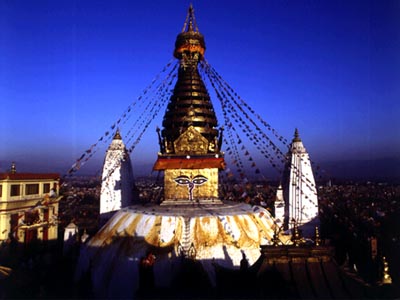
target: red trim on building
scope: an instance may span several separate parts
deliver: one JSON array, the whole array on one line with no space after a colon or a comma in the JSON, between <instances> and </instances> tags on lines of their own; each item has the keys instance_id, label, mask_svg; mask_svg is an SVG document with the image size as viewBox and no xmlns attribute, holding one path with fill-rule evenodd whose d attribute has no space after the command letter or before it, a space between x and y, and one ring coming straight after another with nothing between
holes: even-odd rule
<instances>
[{"instance_id":1,"label":"red trim on building","mask_svg":"<svg viewBox=\"0 0 400 300\"><path fill-rule=\"evenodd\" d=\"M162 158L164 157L159 157L154 165L153 170L177 169L196 169L213 168L224 169L225 165L224 158L207 157L195 158L174 158L170 157Z\"/></svg>"}]
</instances>

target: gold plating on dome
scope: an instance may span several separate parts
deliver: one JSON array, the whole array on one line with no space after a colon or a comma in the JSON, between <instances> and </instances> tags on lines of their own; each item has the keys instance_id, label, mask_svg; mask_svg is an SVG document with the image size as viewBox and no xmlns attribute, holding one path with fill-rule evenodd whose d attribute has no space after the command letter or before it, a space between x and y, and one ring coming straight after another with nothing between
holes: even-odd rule
<instances>
[{"instance_id":1,"label":"gold plating on dome","mask_svg":"<svg viewBox=\"0 0 400 300\"><path fill-rule=\"evenodd\" d=\"M222 242L225 239L223 238L224 234L221 230L222 227L218 226L218 221L219 221L217 217L204 217L195 220L194 229L194 244L196 248L205 247L211 247Z\"/></svg>"}]
</instances>

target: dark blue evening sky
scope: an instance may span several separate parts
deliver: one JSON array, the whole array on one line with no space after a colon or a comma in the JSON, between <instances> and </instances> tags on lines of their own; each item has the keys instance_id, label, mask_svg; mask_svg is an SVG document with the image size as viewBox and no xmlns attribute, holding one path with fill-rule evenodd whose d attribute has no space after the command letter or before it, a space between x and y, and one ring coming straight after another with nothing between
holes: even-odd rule
<instances>
[{"instance_id":1,"label":"dark blue evening sky","mask_svg":"<svg viewBox=\"0 0 400 300\"><path fill-rule=\"evenodd\" d=\"M246 1L193 1L197 23L206 40L208 61L238 93L251 106L284 137L291 139L295 127L299 128L300 134L313 160L318 162L351 159L375 159L400 156L400 1L337 0L331 1L316 1L252 0ZM83 151L100 137L171 59L176 36L181 31L190 1L128 1L0 0L0 88L1 110L0 135L0 172L7 170L11 161L16 161L23 171L53 171L66 172ZM133 163L154 162L158 151L155 128L162 123L159 117L150 127L142 142L132 155Z\"/></svg>"}]
</instances>

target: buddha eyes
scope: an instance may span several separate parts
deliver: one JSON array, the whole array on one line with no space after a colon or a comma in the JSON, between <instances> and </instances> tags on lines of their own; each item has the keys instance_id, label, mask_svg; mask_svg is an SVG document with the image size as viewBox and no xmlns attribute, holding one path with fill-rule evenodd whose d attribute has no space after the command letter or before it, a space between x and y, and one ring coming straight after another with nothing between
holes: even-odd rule
<instances>
[{"instance_id":1,"label":"buddha eyes","mask_svg":"<svg viewBox=\"0 0 400 300\"><path fill-rule=\"evenodd\" d=\"M198 175L193 178L193 180L189 180L191 179L187 176L183 175L174 179L175 182L180 185L187 185L191 183L192 183L195 185L200 185L204 183L208 180L207 178L201 175Z\"/></svg>"},{"instance_id":2,"label":"buddha eyes","mask_svg":"<svg viewBox=\"0 0 400 300\"><path fill-rule=\"evenodd\" d=\"M190 180L188 176L187 176L181 175L183 176L180 176L174 179L174 181L180 185L186 185L190 183Z\"/></svg>"},{"instance_id":3,"label":"buddha eyes","mask_svg":"<svg viewBox=\"0 0 400 300\"><path fill-rule=\"evenodd\" d=\"M208 180L207 178L201 175L198 175L194 177L192 181L195 185L200 185L204 183Z\"/></svg>"}]
</instances>

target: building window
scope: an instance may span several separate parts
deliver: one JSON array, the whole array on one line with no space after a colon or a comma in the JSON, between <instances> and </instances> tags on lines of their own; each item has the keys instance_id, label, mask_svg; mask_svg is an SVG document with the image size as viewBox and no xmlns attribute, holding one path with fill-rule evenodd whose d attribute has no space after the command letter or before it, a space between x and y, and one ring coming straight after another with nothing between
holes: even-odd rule
<instances>
[{"instance_id":1,"label":"building window","mask_svg":"<svg viewBox=\"0 0 400 300\"><path fill-rule=\"evenodd\" d=\"M43 193L49 193L50 191L50 183L47 183L43 184Z\"/></svg>"},{"instance_id":2,"label":"building window","mask_svg":"<svg viewBox=\"0 0 400 300\"><path fill-rule=\"evenodd\" d=\"M34 210L34 211L25 212L24 221L25 224L28 225L32 225L38 223L40 221L39 212L38 210Z\"/></svg>"},{"instance_id":3,"label":"building window","mask_svg":"<svg viewBox=\"0 0 400 300\"><path fill-rule=\"evenodd\" d=\"M27 184L26 186L26 190L25 194L28 195L35 195L39 194L39 184Z\"/></svg>"},{"instance_id":4,"label":"building window","mask_svg":"<svg viewBox=\"0 0 400 300\"><path fill-rule=\"evenodd\" d=\"M0 199L2 196L2 185L0 185Z\"/></svg>"},{"instance_id":5,"label":"building window","mask_svg":"<svg viewBox=\"0 0 400 300\"><path fill-rule=\"evenodd\" d=\"M19 185L13 184L15 185L11 185L10 194L10 196L19 196L20 194L20 185Z\"/></svg>"}]
</instances>

